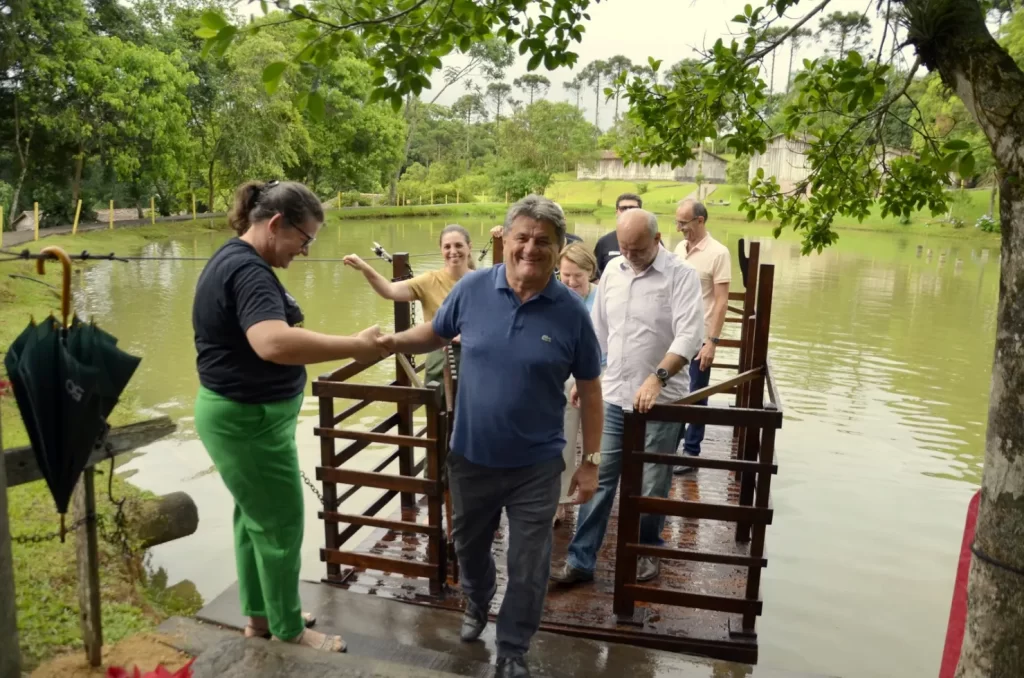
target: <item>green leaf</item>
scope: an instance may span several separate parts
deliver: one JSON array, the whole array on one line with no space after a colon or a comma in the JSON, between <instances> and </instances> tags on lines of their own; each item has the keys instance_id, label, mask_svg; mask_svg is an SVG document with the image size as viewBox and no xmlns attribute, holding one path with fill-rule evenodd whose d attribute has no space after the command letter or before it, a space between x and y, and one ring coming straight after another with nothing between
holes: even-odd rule
<instances>
[{"instance_id":1,"label":"green leaf","mask_svg":"<svg viewBox=\"0 0 1024 678\"><path fill-rule=\"evenodd\" d=\"M214 38L219 34L219 30L206 27L202 27L204 28L197 29L194 34L197 37L205 39L210 39Z\"/></svg>"},{"instance_id":2,"label":"green leaf","mask_svg":"<svg viewBox=\"0 0 1024 678\"><path fill-rule=\"evenodd\" d=\"M857 86L857 82L853 80L842 80L836 87L836 91L842 93L846 93L851 91Z\"/></svg>"},{"instance_id":3,"label":"green leaf","mask_svg":"<svg viewBox=\"0 0 1024 678\"><path fill-rule=\"evenodd\" d=\"M850 51L847 55L847 62L853 65L858 68L863 67L863 59L860 54L856 51Z\"/></svg>"},{"instance_id":4,"label":"green leaf","mask_svg":"<svg viewBox=\"0 0 1024 678\"><path fill-rule=\"evenodd\" d=\"M315 121L322 121L326 116L326 103L322 94L318 91L308 93L307 108L310 115Z\"/></svg>"},{"instance_id":5,"label":"green leaf","mask_svg":"<svg viewBox=\"0 0 1024 678\"><path fill-rule=\"evenodd\" d=\"M970 144L966 140L958 139L953 139L944 143L943 148L946 150L953 151L966 150L970 148Z\"/></svg>"},{"instance_id":6,"label":"green leaf","mask_svg":"<svg viewBox=\"0 0 1024 678\"><path fill-rule=\"evenodd\" d=\"M973 153L969 152L964 154L960 161L958 171L961 178L966 179L973 177L975 165L975 160Z\"/></svg>"},{"instance_id":7,"label":"green leaf","mask_svg":"<svg viewBox=\"0 0 1024 678\"><path fill-rule=\"evenodd\" d=\"M396 113L400 111L402 106L402 96L397 92L393 92L391 96L391 103L393 111Z\"/></svg>"},{"instance_id":8,"label":"green leaf","mask_svg":"<svg viewBox=\"0 0 1024 678\"><path fill-rule=\"evenodd\" d=\"M200 16L200 22L203 27L208 28L216 32L217 32L229 25L228 23L219 12L212 10L207 10Z\"/></svg>"},{"instance_id":9,"label":"green leaf","mask_svg":"<svg viewBox=\"0 0 1024 678\"><path fill-rule=\"evenodd\" d=\"M284 71L287 67L287 63L278 61L267 65L264 69L262 75L262 80L265 84L270 82L279 80Z\"/></svg>"},{"instance_id":10,"label":"green leaf","mask_svg":"<svg viewBox=\"0 0 1024 678\"><path fill-rule=\"evenodd\" d=\"M306 110L308 103L309 93L305 92L300 94L295 98L294 103L297 110L302 111Z\"/></svg>"},{"instance_id":11,"label":"green leaf","mask_svg":"<svg viewBox=\"0 0 1024 678\"><path fill-rule=\"evenodd\" d=\"M536 69L539 65L544 56L543 52L538 52L532 56L528 63L527 68L528 71L532 71Z\"/></svg>"}]
</instances>

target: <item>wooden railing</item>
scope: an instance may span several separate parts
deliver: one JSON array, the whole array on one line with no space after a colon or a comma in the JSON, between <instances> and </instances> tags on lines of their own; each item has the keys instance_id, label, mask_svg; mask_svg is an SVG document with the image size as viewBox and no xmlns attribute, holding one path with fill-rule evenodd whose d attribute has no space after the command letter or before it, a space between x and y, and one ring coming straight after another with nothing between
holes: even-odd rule
<instances>
[{"instance_id":1,"label":"wooden railing","mask_svg":"<svg viewBox=\"0 0 1024 678\"><path fill-rule=\"evenodd\" d=\"M729 630L735 635L755 636L756 617L761 614L760 586L761 570L768 565L764 553L766 526L772 523L773 513L770 500L771 477L779 471L775 456L775 432L783 423L782 406L767 354L774 272L773 266L759 263L756 242L751 252L744 308L753 312L745 314L740 348L739 375L691 394L674 404L656 406L646 413L628 412L624 417L623 452L617 550L614 613L623 624L632 620L637 602L684 606L742 615L741 628ZM664 589L653 585L641 585L636 582L638 556L649 556L672 560L697 561L739 566L748 569L743 597ZM686 550L639 544L640 513L736 523L735 541L748 544L748 554L742 555ZM737 503L714 503L641 496L643 467L645 463L687 466L736 474L740 489ZM684 462L678 455L645 453L644 448L646 424L649 420L734 427L734 453L730 459L686 457ZM692 405L707 396L736 390L736 407L725 407ZM763 400L767 388L768 403Z\"/></svg>"},{"instance_id":2,"label":"wooden railing","mask_svg":"<svg viewBox=\"0 0 1024 678\"><path fill-rule=\"evenodd\" d=\"M327 582L343 583L354 569L342 573L342 566L371 569L429 579L431 595L440 595L446 578L449 554L446 536L442 526L445 484L442 471L448 448L448 416L441 403L444 385L440 383L421 384L412 357L400 354L394 357L396 373L394 381L385 386L351 383L351 379L382 361L366 364L352 362L317 379L313 385L313 396L319 398L319 425L314 432L321 440L321 459L316 474L323 487L324 510L319 513L325 528L325 546L321 551L321 558L327 565ZM384 528L396 532L427 535L427 562L390 558L343 548L362 527ZM416 504L416 495L426 496L428 523L378 518L377 514L399 495L402 509L412 509ZM395 410L367 431L343 427L347 420L373 403L393 403ZM342 467L372 444L394 445L393 451L369 471L348 469ZM361 513L339 512L340 505L364 487L383 490ZM411 321L411 305L407 302L395 302L395 331L407 330ZM393 256L394 280L408 278L408 255L397 254ZM413 431L414 412L425 407L426 423L419 431ZM355 404L336 414L337 399L355 400ZM419 463L414 463L415 448L423 448L425 455ZM397 461L399 474L385 472ZM351 441L345 448L337 450L338 440ZM338 485L347 485L348 489L339 494Z\"/></svg>"}]
</instances>

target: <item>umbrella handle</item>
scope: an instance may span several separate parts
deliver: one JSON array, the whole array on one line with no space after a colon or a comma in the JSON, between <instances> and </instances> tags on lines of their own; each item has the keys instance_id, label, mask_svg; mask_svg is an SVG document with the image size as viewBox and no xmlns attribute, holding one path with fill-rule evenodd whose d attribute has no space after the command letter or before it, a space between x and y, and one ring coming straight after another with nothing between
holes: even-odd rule
<instances>
[{"instance_id":1,"label":"umbrella handle","mask_svg":"<svg viewBox=\"0 0 1024 678\"><path fill-rule=\"evenodd\" d=\"M41 250L40 255L48 255L60 261L62 265L63 273L61 305L63 324L64 329L68 327L68 319L70 315L71 299L71 260L67 253L59 247L54 246L50 246ZM37 273L41 275L45 273L44 263L46 258L40 258L36 260Z\"/></svg>"}]
</instances>

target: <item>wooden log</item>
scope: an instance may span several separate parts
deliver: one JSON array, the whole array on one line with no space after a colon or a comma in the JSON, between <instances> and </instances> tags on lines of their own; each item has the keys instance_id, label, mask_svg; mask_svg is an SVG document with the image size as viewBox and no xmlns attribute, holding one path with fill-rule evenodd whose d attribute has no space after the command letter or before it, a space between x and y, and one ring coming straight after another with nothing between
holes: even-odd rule
<instances>
[{"instance_id":1,"label":"wooden log","mask_svg":"<svg viewBox=\"0 0 1024 678\"><path fill-rule=\"evenodd\" d=\"M194 500L185 492L179 491L160 496L155 499L144 502L139 511L139 517L133 521L134 533L141 540L142 548L149 548L192 535L197 530L199 522L198 510Z\"/></svg>"},{"instance_id":2,"label":"wooden log","mask_svg":"<svg viewBox=\"0 0 1024 678\"><path fill-rule=\"evenodd\" d=\"M95 471L91 467L85 469L73 495L74 521L80 522L76 536L76 555L78 574L80 622L82 636L88 662L93 667L100 667L102 660L102 649L103 641L101 615L97 525L94 480Z\"/></svg>"},{"instance_id":3,"label":"wooden log","mask_svg":"<svg viewBox=\"0 0 1024 678\"><path fill-rule=\"evenodd\" d=\"M165 416L138 423L112 429L108 434L107 441L110 451L103 449L94 450L86 466L93 466L113 456L117 456L132 451L161 439L175 431L177 425ZM6 468L6 479L7 487L13 487L43 478L31 447L27 446L6 450L3 455Z\"/></svg>"},{"instance_id":4,"label":"wooden log","mask_svg":"<svg viewBox=\"0 0 1024 678\"><path fill-rule=\"evenodd\" d=\"M21 678L20 652L17 622L12 548L7 501L7 493L6 464L0 464L0 678ZM2 441L2 430L0 430L0 441Z\"/></svg>"},{"instance_id":5,"label":"wooden log","mask_svg":"<svg viewBox=\"0 0 1024 678\"><path fill-rule=\"evenodd\" d=\"M667 421L715 425L760 428L768 427L781 428L782 413L773 410L753 409L740 407L732 408L726 407L690 405L655 405L647 414L647 419L655 421Z\"/></svg>"},{"instance_id":6,"label":"wooden log","mask_svg":"<svg viewBox=\"0 0 1024 678\"><path fill-rule=\"evenodd\" d=\"M398 492L391 490L383 493L368 507L361 513L365 517L373 517L390 502L397 496ZM341 532L339 539L339 544L344 544L361 529L362 525L350 524L347 528Z\"/></svg>"},{"instance_id":7,"label":"wooden log","mask_svg":"<svg viewBox=\"0 0 1024 678\"><path fill-rule=\"evenodd\" d=\"M333 426L335 422L334 398L322 397L318 399L319 407L319 425L324 428ZM321 466L336 466L335 459L336 439L322 436L320 440ZM323 506L327 510L334 510L338 507L337 488L333 483L323 482L322 487ZM332 523L324 522L326 548L334 549L340 546L338 525ZM340 566L333 564L327 564L327 578L340 576Z\"/></svg>"},{"instance_id":8,"label":"wooden log","mask_svg":"<svg viewBox=\"0 0 1024 678\"><path fill-rule=\"evenodd\" d=\"M373 442L363 439L352 443L339 452L330 460L322 465L329 466L340 467L359 452L373 444ZM372 433L383 433L398 425L398 415L397 413L390 416L371 429ZM335 438L331 436L320 436L323 438L334 440Z\"/></svg>"},{"instance_id":9,"label":"wooden log","mask_svg":"<svg viewBox=\"0 0 1024 678\"><path fill-rule=\"evenodd\" d=\"M398 333L410 329L412 325L412 310L410 302L396 302L394 304L394 332ZM399 416L398 431L399 436L411 437L413 432L413 410L405 403L409 401L399 401L397 412ZM396 253L393 258L393 282L413 276L408 253ZM413 477L414 449L410 443L399 446L399 461L400 475L408 477ZM395 355L395 363L397 388L409 387L418 382L415 378L415 373L409 374L403 366L403 356ZM415 504L415 497L410 491L402 491L400 502L403 508L412 508ZM427 402L421 399L416 402Z\"/></svg>"},{"instance_id":10,"label":"wooden log","mask_svg":"<svg viewBox=\"0 0 1024 678\"><path fill-rule=\"evenodd\" d=\"M634 413L626 413L624 419L620 500L613 600L613 612L619 620L624 621L632 618L634 614L634 601L628 593L628 586L636 583L637 569L637 558L628 552L627 544L639 542L640 507L634 499L641 490L642 476L642 463L635 461L635 454L644 449L645 432L646 428L644 418Z\"/></svg>"}]
</instances>

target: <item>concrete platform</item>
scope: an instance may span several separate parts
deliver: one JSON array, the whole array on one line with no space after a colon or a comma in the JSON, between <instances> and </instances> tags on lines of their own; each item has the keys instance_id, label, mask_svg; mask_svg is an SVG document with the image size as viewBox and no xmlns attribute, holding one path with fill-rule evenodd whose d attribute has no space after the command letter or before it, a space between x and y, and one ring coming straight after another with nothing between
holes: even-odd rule
<instances>
[{"instance_id":1,"label":"concrete platform","mask_svg":"<svg viewBox=\"0 0 1024 678\"><path fill-rule=\"evenodd\" d=\"M493 624L489 624L479 643L461 643L458 636L461 619L459 612L364 595L317 582L302 582L300 590L305 609L318 617L317 630L342 634L347 639L350 656L420 669L409 675L428 676L429 670L450 675L492 677L496 651ZM772 678L811 678L760 667L693 657L627 645L578 638L542 631L535 636L528 660L534 676L553 678L584 676L591 678L712 678L733 677ZM230 629L240 630L246 623L239 610L237 583L200 610L197 620ZM285 644L254 640L247 644L264 646L259 660L267 667L288 667L288 673L267 673L237 674L260 678L278 675L317 676L291 662L302 654L310 655L310 661L321 662L320 653L291 647L287 652L299 651L297 655L273 660L265 653L280 654ZM191 641L183 640L182 649L190 653L230 653L241 661L245 654L237 645L220 645L230 633L211 626L198 626ZM160 628L171 635L189 635L188 622L179 622ZM202 667L216 658L211 656L203 659ZM392 676L388 673L351 674Z\"/></svg>"}]
</instances>

